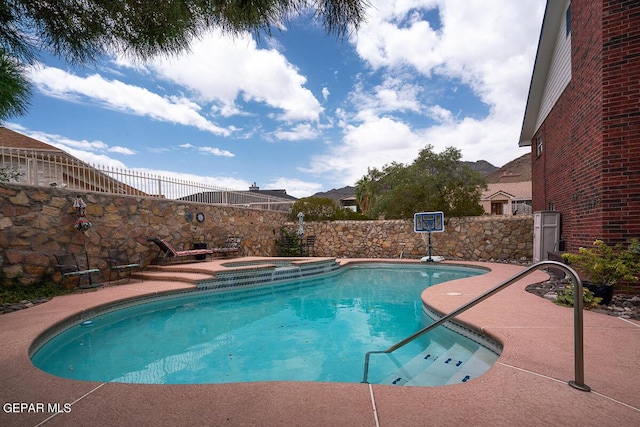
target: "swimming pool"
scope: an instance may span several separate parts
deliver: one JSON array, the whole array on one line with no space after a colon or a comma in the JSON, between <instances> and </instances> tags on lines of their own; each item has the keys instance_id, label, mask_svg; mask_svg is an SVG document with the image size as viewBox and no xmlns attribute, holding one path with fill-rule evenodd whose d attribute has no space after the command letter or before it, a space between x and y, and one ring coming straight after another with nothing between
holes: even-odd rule
<instances>
[{"instance_id":1,"label":"swimming pool","mask_svg":"<svg viewBox=\"0 0 640 427\"><path fill-rule=\"evenodd\" d=\"M341 268L334 273L307 279L230 290L200 291L149 300L141 304L123 306L73 325L57 334L34 351L32 364L53 375L79 380L166 384L184 384L290 380L294 381L361 382L363 359L366 351L383 349L413 333L430 321L424 314L420 293L427 287L451 280L482 274L482 270L465 267L432 265L367 264ZM447 369L479 364L476 354L481 353L482 365L489 365L498 358L497 352L487 350L476 342L446 328L438 328L389 356L385 355L372 359L369 382L412 385L408 373L419 359L422 364L450 359ZM440 385L450 381L453 373L422 375L423 366L412 375L414 385ZM476 370L472 376L466 375L470 380L483 372Z\"/></svg>"}]
</instances>

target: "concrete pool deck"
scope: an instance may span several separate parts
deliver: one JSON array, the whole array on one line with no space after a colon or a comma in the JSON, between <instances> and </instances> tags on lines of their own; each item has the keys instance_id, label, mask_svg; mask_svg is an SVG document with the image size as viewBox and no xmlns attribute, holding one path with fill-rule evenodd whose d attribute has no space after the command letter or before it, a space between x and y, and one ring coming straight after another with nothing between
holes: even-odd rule
<instances>
[{"instance_id":1,"label":"concrete pool deck","mask_svg":"<svg viewBox=\"0 0 640 427\"><path fill-rule=\"evenodd\" d=\"M0 316L0 426L130 426L224 425L235 426L507 426L640 425L640 322L584 311L585 382L593 391L585 392L570 387L566 382L574 379L573 335L573 310L561 307L525 291L526 285L547 280L546 273L536 272L462 314L459 320L501 341L504 348L499 360L485 375L463 384L434 387L410 387L348 383L275 382L201 385L149 385L74 381L51 376L32 366L29 359L29 349L35 339L54 324L96 306L127 298L168 291L193 288L193 284L176 280L198 280L203 272L183 273L174 276L145 274L145 279L88 292L57 297L44 304ZM522 270L522 266L490 263L455 263L491 268L489 273L428 288L422 295L431 307L442 312L448 312ZM197 269L223 270L228 259L195 264ZM57 402L63 411L55 414L48 411Z\"/></svg>"}]
</instances>

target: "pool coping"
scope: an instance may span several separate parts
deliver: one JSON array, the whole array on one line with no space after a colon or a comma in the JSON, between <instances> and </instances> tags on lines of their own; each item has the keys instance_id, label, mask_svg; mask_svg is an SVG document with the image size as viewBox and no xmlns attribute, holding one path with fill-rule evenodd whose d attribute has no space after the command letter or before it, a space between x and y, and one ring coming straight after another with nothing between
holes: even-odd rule
<instances>
[{"instance_id":1,"label":"pool coping","mask_svg":"<svg viewBox=\"0 0 640 427\"><path fill-rule=\"evenodd\" d=\"M0 413L0 424L4 426L36 425L46 421L46 425L203 425L275 425L342 426L462 425L472 423L476 425L640 425L640 323L586 311L584 316L585 382L593 392L578 391L566 384L573 379L573 312L525 291L526 285L546 280L546 272L536 272L459 316L459 321L503 343L503 352L497 363L482 377L463 384L434 387L398 387L383 385L335 383L274 382L200 385L149 385L87 382L63 379L44 373L31 365L27 354L34 340L55 323L110 302L140 296L193 288L193 284L176 281L139 280L90 292L57 297L42 305L0 316L0 393L3 409ZM522 266L492 263L454 262L460 265L490 268L488 274L453 281L426 289L422 296L435 311L448 312L522 270ZM354 262L404 262L408 260L366 259L337 259L342 266Z\"/></svg>"}]
</instances>

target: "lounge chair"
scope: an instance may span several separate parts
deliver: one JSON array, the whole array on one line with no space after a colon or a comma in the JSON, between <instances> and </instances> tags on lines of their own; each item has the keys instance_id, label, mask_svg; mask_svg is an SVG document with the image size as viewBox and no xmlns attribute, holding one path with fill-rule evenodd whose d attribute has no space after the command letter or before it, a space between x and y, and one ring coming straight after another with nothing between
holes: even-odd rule
<instances>
[{"instance_id":1,"label":"lounge chair","mask_svg":"<svg viewBox=\"0 0 640 427\"><path fill-rule=\"evenodd\" d=\"M109 272L109 281L111 281L113 271L116 273L116 280L120 280L121 274L126 274L127 280L129 280L133 271L140 268L140 264L136 263L131 263L127 254L126 251L121 251L111 250L108 252L109 256L108 260Z\"/></svg>"},{"instance_id":2,"label":"lounge chair","mask_svg":"<svg viewBox=\"0 0 640 427\"><path fill-rule=\"evenodd\" d=\"M171 258L183 258L190 257L198 255L213 255L217 253L217 251L213 249L198 249L177 251L165 240L154 237L147 237L147 241L152 242L159 248L159 253L155 260L158 262L165 262Z\"/></svg>"},{"instance_id":3,"label":"lounge chair","mask_svg":"<svg viewBox=\"0 0 640 427\"><path fill-rule=\"evenodd\" d=\"M100 269L82 268L74 254L61 254L55 256L57 262L57 266L62 276L61 281L62 285L66 279L75 282L76 289L89 289L103 286L103 284L93 283L91 275L100 273Z\"/></svg>"}]
</instances>

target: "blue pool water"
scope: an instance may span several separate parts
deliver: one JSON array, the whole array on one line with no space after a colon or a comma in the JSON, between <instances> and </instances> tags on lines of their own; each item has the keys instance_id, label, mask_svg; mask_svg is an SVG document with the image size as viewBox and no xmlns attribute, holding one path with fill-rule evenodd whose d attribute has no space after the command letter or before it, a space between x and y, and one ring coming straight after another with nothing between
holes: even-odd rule
<instances>
[{"instance_id":1,"label":"blue pool water","mask_svg":"<svg viewBox=\"0 0 640 427\"><path fill-rule=\"evenodd\" d=\"M239 290L193 292L180 296L168 297L116 310L88 319L61 332L40 347L31 358L35 366L53 375L79 380L134 383L183 384L289 380L296 381L361 382L364 356L367 351L384 349L418 330L429 322L423 312L420 294L425 288L442 282L484 273L476 269L449 266L365 264L342 269L335 273L316 278ZM426 349L455 347L473 353L479 345L441 326L390 356L372 356L370 382L393 382L398 368Z\"/></svg>"}]
</instances>

